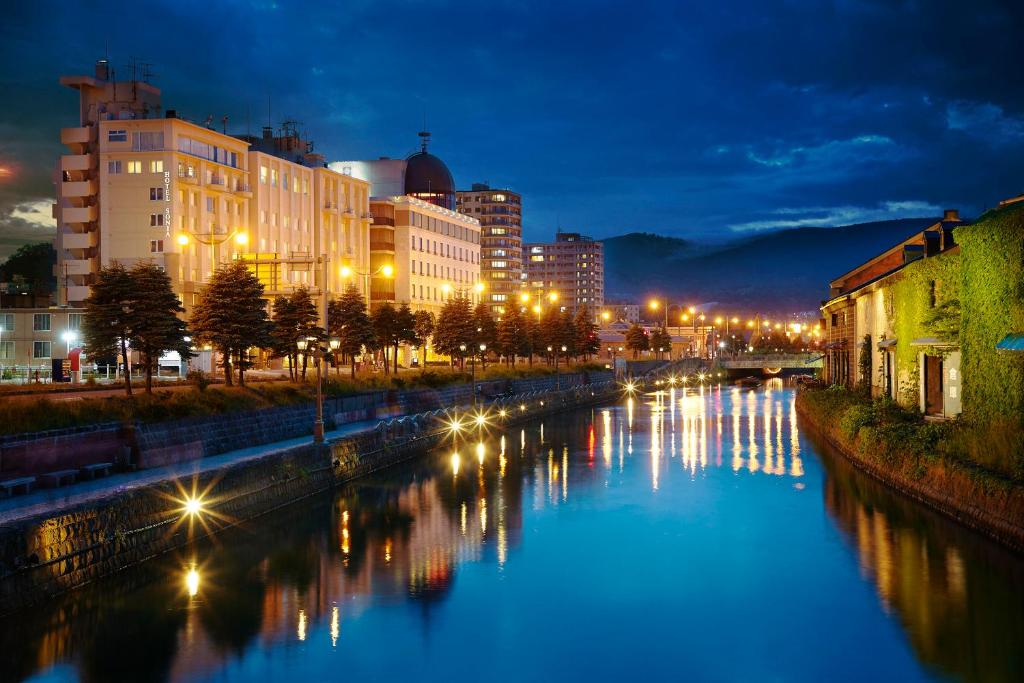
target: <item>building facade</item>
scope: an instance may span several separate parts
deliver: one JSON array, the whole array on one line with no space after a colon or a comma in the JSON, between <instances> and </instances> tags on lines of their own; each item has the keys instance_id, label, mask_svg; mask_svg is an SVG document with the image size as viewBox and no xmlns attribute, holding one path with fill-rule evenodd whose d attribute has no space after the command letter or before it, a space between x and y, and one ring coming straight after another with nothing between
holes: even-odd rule
<instances>
[{"instance_id":1,"label":"building facade","mask_svg":"<svg viewBox=\"0 0 1024 683\"><path fill-rule=\"evenodd\" d=\"M369 231L369 267L364 277L369 284L371 305L389 302L397 304L408 303L412 309L438 313L449 298L462 294L478 304L485 289L485 283L481 282L481 222L457 211L454 179L442 160L427 151L429 133L421 132L421 150L402 160L385 158L366 161L342 161L329 164L329 168L344 175L361 178L370 184L372 225Z\"/></svg>"},{"instance_id":2,"label":"building facade","mask_svg":"<svg viewBox=\"0 0 1024 683\"><path fill-rule=\"evenodd\" d=\"M896 288L910 284L906 276L908 268L955 256L960 250L953 237L953 230L962 224L957 211L947 210L942 220L907 238L881 254L830 282L830 299L822 304L825 338L823 376L827 383L848 386L867 385L873 396L888 396L905 404L917 405L924 414L941 417L953 417L961 412L960 375L960 352L956 345L924 334L901 340L897 333L895 304ZM930 279L922 285L929 287L928 307L938 304L937 289L942 284ZM900 361L900 347L909 350ZM905 362L908 355L914 362Z\"/></svg>"},{"instance_id":3,"label":"building facade","mask_svg":"<svg viewBox=\"0 0 1024 683\"><path fill-rule=\"evenodd\" d=\"M144 259L163 266L189 315L200 291L218 265L236 259L248 260L265 285L267 298L306 286L324 302L344 287L341 266L360 270L368 266L369 183L325 168L321 157L287 125L278 135L266 127L261 137L234 136L179 118L174 110L162 110L160 90L144 81L115 82L106 62L99 62L94 76L64 76L60 83L79 91L79 125L60 132L68 151L59 161L55 217L58 223L56 271L60 304L78 305L85 299L100 268L116 262L129 266Z\"/></svg>"},{"instance_id":4,"label":"building facade","mask_svg":"<svg viewBox=\"0 0 1024 683\"><path fill-rule=\"evenodd\" d=\"M604 303L604 259L602 243L579 233L557 231L554 243L528 243L523 245L523 253L527 291L533 299L541 292L555 293L555 297L562 307L574 311L585 304L596 315Z\"/></svg>"},{"instance_id":5,"label":"building facade","mask_svg":"<svg viewBox=\"0 0 1024 683\"><path fill-rule=\"evenodd\" d=\"M492 189L486 184L474 183L470 190L456 192L457 211L480 221L481 278L485 287L485 299L489 304L493 315L499 316L505 312L507 306L518 305L518 296L523 283L521 195L507 189Z\"/></svg>"},{"instance_id":6,"label":"building facade","mask_svg":"<svg viewBox=\"0 0 1024 683\"><path fill-rule=\"evenodd\" d=\"M82 326L84 311L79 308L42 307L38 308L14 308L0 309L0 379L9 381L21 378L25 372L38 370L44 378L49 377L51 360L67 358L70 350L80 347L82 343Z\"/></svg>"}]
</instances>

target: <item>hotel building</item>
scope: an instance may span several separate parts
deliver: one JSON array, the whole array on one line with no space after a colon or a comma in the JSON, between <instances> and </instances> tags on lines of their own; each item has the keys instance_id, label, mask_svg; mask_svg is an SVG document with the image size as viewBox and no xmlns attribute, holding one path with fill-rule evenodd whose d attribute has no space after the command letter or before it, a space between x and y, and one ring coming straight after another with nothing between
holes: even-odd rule
<instances>
[{"instance_id":1,"label":"hotel building","mask_svg":"<svg viewBox=\"0 0 1024 683\"><path fill-rule=\"evenodd\" d=\"M371 304L386 302L407 303L415 310L426 310L437 314L449 298L463 293L474 303L480 302L485 286L481 281L481 227L479 221L456 211L456 196L452 175L442 160L426 151L430 134L420 133L423 139L421 150L404 159L383 158L371 161L345 161L330 163L330 169L368 181L371 187L370 211L374 217L370 231L369 279ZM383 268L390 263L394 264L393 278L384 277Z\"/></svg>"},{"instance_id":2,"label":"hotel building","mask_svg":"<svg viewBox=\"0 0 1024 683\"><path fill-rule=\"evenodd\" d=\"M479 220L481 228L481 276L486 288L484 296L495 316L501 316L508 304L516 302L522 285L522 240L521 195L508 189L492 189L486 184L474 183L470 190L456 192L457 209L461 213Z\"/></svg>"},{"instance_id":3,"label":"hotel building","mask_svg":"<svg viewBox=\"0 0 1024 683\"><path fill-rule=\"evenodd\" d=\"M116 82L107 61L99 61L94 76L64 76L60 83L79 91L79 125L60 131L69 153L60 158L54 215L59 226L56 242L59 303L78 305L89 295L89 287L101 267L117 261L129 267L140 260L153 260L165 269L188 314L205 283L218 265L233 259L248 259L267 288L268 298L304 285L322 299L341 290L340 265L366 268L368 256L369 184L324 168L322 159L288 127L277 137L268 127L261 138L233 136L186 120L172 110L162 111L160 89L142 80Z\"/></svg>"},{"instance_id":4,"label":"hotel building","mask_svg":"<svg viewBox=\"0 0 1024 683\"><path fill-rule=\"evenodd\" d=\"M602 243L582 234L558 231L554 243L528 243L523 245L523 254L528 292L531 298L539 300L554 295L562 308L574 311L585 304L596 316L604 302L604 264Z\"/></svg>"}]
</instances>

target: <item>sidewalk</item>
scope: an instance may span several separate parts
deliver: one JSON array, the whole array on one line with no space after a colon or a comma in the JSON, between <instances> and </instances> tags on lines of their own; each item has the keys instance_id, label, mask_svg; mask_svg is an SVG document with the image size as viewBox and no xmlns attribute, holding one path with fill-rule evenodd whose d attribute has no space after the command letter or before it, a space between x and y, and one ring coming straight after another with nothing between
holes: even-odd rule
<instances>
[{"instance_id":1,"label":"sidewalk","mask_svg":"<svg viewBox=\"0 0 1024 683\"><path fill-rule=\"evenodd\" d=\"M0 526L42 514L57 514L62 510L99 500L112 494L129 491L172 480L183 480L188 477L227 466L260 459L312 441L312 436L305 436L254 447L245 448L184 463L134 472L117 473L103 478L54 489L39 489L28 495L22 495L0 500ZM381 420L374 419L350 423L325 433L325 442L372 430Z\"/></svg>"}]
</instances>

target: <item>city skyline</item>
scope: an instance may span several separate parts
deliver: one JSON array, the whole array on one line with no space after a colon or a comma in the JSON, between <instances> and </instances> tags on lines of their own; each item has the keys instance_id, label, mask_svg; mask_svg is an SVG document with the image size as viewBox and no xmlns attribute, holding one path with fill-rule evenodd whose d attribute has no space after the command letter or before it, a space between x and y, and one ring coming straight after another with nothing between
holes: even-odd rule
<instances>
[{"instance_id":1,"label":"city skyline","mask_svg":"<svg viewBox=\"0 0 1024 683\"><path fill-rule=\"evenodd\" d=\"M60 147L55 134L71 117L71 95L57 85L57 77L108 53L120 79L127 79L129 56L150 64L169 107L198 122L229 116L229 133L257 132L265 123L296 119L328 159L402 157L414 150L424 117L460 188L482 181L521 192L529 207L523 238L536 241L560 227L603 238L640 229L707 242L801 225L834 225L905 216L938 215L945 206L959 206L968 217L1018 191L1024 130L1017 64L1022 55L1012 38L1022 19L1020 10L994 3L961 11L950 3L925 9L853 3L831 8L680 8L651 2L625 16L612 5L497 6L489 13L366 5L335 10L258 6L218 8L203 23L193 21L189 3L152 6L149 22L115 8L101 17L86 9L62 7L58 21L45 3L13 9L2 30L6 91L19 93L0 116L0 257L22 244L51 238L52 171ZM164 30L193 36L202 50L180 49L157 40ZM303 51L279 36L314 36ZM410 77L422 66L432 78ZM240 40L223 40L225 26ZM386 39L402 48L381 51ZM972 173L950 173L951 165Z\"/></svg>"}]
</instances>

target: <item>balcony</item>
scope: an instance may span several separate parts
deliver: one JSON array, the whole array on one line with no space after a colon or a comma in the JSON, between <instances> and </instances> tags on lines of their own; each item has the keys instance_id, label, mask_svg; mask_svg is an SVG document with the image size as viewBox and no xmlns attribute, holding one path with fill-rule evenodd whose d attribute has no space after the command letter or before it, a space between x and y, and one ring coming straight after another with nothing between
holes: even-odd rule
<instances>
[{"instance_id":1,"label":"balcony","mask_svg":"<svg viewBox=\"0 0 1024 683\"><path fill-rule=\"evenodd\" d=\"M338 203L330 200L324 201L324 209L327 211L334 212L334 213L338 212L340 207Z\"/></svg>"},{"instance_id":2,"label":"balcony","mask_svg":"<svg viewBox=\"0 0 1024 683\"><path fill-rule=\"evenodd\" d=\"M93 169L95 160L93 156L88 154L76 154L72 155L61 155L61 170L64 172L86 172Z\"/></svg>"},{"instance_id":3,"label":"balcony","mask_svg":"<svg viewBox=\"0 0 1024 683\"><path fill-rule=\"evenodd\" d=\"M67 259L57 265L61 275L66 275L70 276L77 275L88 275L98 270L97 266L96 259Z\"/></svg>"},{"instance_id":4,"label":"balcony","mask_svg":"<svg viewBox=\"0 0 1024 683\"><path fill-rule=\"evenodd\" d=\"M90 295L90 287L79 285L71 285L66 288L66 295L69 303L77 303L82 302Z\"/></svg>"},{"instance_id":5,"label":"balcony","mask_svg":"<svg viewBox=\"0 0 1024 683\"><path fill-rule=\"evenodd\" d=\"M212 175L206 186L213 190L227 191L227 182L225 176Z\"/></svg>"},{"instance_id":6,"label":"balcony","mask_svg":"<svg viewBox=\"0 0 1024 683\"><path fill-rule=\"evenodd\" d=\"M395 252L395 241L379 240L371 240L369 247L370 251L382 251Z\"/></svg>"},{"instance_id":7,"label":"balcony","mask_svg":"<svg viewBox=\"0 0 1024 683\"><path fill-rule=\"evenodd\" d=\"M177 179L181 182L192 185L199 185L199 179L196 175L179 174Z\"/></svg>"},{"instance_id":8,"label":"balcony","mask_svg":"<svg viewBox=\"0 0 1024 683\"><path fill-rule=\"evenodd\" d=\"M374 225L394 226L395 222L394 218L383 216L376 216L372 218Z\"/></svg>"},{"instance_id":9,"label":"balcony","mask_svg":"<svg viewBox=\"0 0 1024 683\"><path fill-rule=\"evenodd\" d=\"M242 182L235 182L234 193L244 197L251 198L253 193L251 187L248 183Z\"/></svg>"},{"instance_id":10,"label":"balcony","mask_svg":"<svg viewBox=\"0 0 1024 683\"><path fill-rule=\"evenodd\" d=\"M65 198L87 197L97 195L97 182L94 180L86 180L84 181L71 181L63 182L61 186L61 196Z\"/></svg>"},{"instance_id":11,"label":"balcony","mask_svg":"<svg viewBox=\"0 0 1024 683\"><path fill-rule=\"evenodd\" d=\"M82 233L63 233L61 236L62 247L68 249L86 249L96 247L98 243L98 231L90 231Z\"/></svg>"},{"instance_id":12,"label":"balcony","mask_svg":"<svg viewBox=\"0 0 1024 683\"><path fill-rule=\"evenodd\" d=\"M83 207L63 207L61 210L61 218L63 222L71 224L83 224L96 221L98 213L97 207L95 205Z\"/></svg>"}]
</instances>

